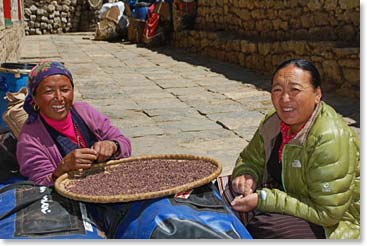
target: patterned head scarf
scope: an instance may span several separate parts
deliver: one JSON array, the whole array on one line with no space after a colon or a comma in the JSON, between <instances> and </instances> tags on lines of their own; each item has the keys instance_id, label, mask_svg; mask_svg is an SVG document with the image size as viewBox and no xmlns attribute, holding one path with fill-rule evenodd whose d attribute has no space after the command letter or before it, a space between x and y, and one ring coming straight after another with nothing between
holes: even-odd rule
<instances>
[{"instance_id":1,"label":"patterned head scarf","mask_svg":"<svg viewBox=\"0 0 367 246\"><path fill-rule=\"evenodd\" d=\"M33 68L29 73L28 78L28 94L25 100L23 108L28 114L28 118L26 122L28 124L34 122L37 118L39 112L34 109L34 102L33 97L35 92L42 80L49 76L59 74L67 76L71 82L73 88L74 87L72 75L70 71L62 64L58 62L54 61L46 61L40 63Z\"/></svg>"}]
</instances>

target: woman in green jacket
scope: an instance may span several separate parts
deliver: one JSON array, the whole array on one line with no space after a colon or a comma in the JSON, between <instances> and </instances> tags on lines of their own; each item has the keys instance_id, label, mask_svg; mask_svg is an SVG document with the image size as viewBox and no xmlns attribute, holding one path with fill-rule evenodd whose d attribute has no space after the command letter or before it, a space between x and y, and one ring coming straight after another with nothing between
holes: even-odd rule
<instances>
[{"instance_id":1,"label":"woman in green jacket","mask_svg":"<svg viewBox=\"0 0 367 246\"><path fill-rule=\"evenodd\" d=\"M238 195L232 202L232 206L235 210L243 212L251 212L255 215L246 227L254 238L319 238L342 239L358 239L360 235L360 175L359 170L360 154L359 139L355 133L331 107L321 100L320 76L315 66L310 62L300 59L292 59L282 63L273 74L271 96L275 111L269 113L261 123L253 138L239 156L232 174L232 188Z\"/></svg>"}]
</instances>

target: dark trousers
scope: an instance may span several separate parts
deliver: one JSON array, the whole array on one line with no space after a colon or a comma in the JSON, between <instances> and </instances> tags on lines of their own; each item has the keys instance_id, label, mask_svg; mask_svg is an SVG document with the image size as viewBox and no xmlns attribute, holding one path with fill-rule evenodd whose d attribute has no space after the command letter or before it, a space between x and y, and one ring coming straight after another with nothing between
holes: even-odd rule
<instances>
[{"instance_id":1,"label":"dark trousers","mask_svg":"<svg viewBox=\"0 0 367 246\"><path fill-rule=\"evenodd\" d=\"M293 216L274 213L260 213L254 216L246 227L252 236L256 239L325 239L325 233L323 227Z\"/></svg>"}]
</instances>

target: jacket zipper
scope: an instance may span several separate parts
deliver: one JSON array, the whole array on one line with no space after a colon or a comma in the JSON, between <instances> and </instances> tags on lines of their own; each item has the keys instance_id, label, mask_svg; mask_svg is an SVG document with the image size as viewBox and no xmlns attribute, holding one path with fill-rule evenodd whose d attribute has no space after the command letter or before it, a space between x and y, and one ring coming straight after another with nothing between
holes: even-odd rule
<instances>
[{"instance_id":1,"label":"jacket zipper","mask_svg":"<svg viewBox=\"0 0 367 246\"><path fill-rule=\"evenodd\" d=\"M283 148L282 155L282 160L281 177L284 191L287 192L285 185L284 178L284 170L286 166L285 164L285 160L284 155L287 145L286 143Z\"/></svg>"}]
</instances>

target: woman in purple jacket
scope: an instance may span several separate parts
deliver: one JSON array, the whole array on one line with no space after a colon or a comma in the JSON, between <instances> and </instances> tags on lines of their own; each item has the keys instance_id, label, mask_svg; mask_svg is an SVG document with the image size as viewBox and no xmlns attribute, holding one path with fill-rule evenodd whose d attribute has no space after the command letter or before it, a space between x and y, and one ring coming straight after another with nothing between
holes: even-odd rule
<instances>
[{"instance_id":1,"label":"woman in purple jacket","mask_svg":"<svg viewBox=\"0 0 367 246\"><path fill-rule=\"evenodd\" d=\"M17 147L17 157L21 174L38 184L52 186L56 178L70 170L87 169L94 163L104 162L110 159L117 159L131 156L131 145L129 139L122 134L119 129L113 126L108 118L86 103L80 102L73 103L74 93L73 79L70 72L63 64L53 61L39 63L29 74L28 87L28 95L24 104L24 109L28 114L28 118L19 135Z\"/></svg>"}]
</instances>

